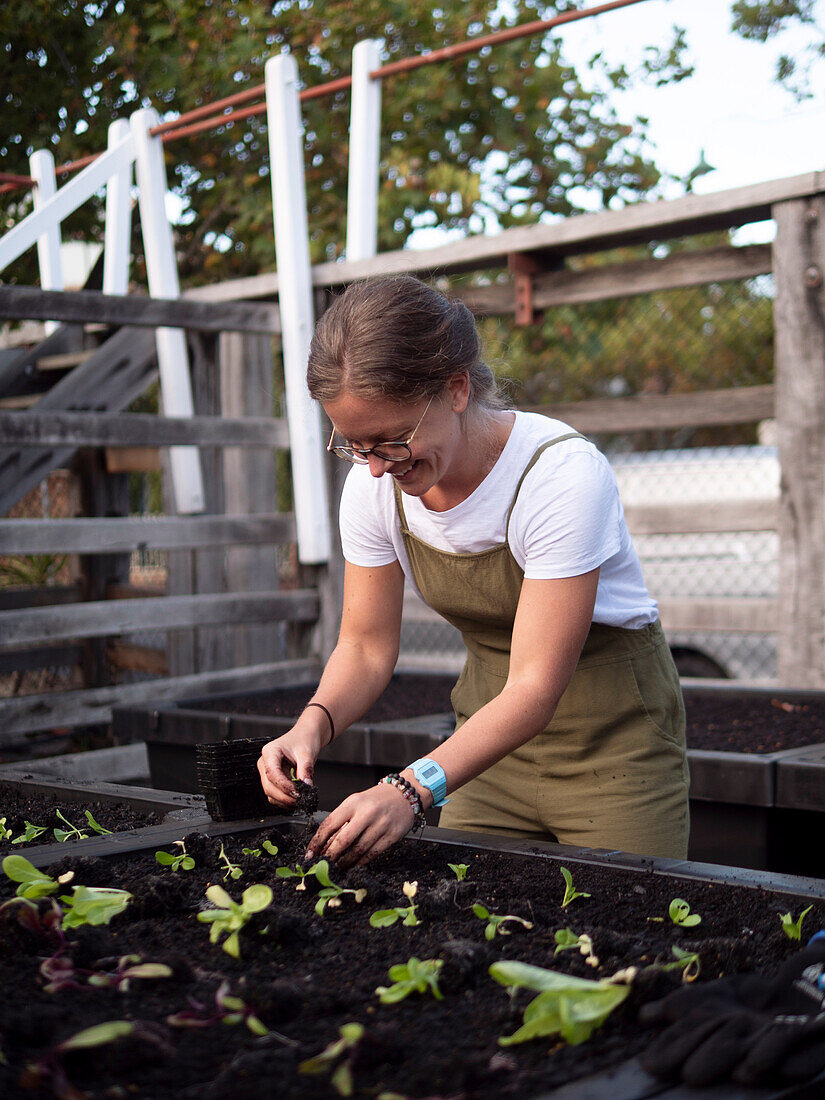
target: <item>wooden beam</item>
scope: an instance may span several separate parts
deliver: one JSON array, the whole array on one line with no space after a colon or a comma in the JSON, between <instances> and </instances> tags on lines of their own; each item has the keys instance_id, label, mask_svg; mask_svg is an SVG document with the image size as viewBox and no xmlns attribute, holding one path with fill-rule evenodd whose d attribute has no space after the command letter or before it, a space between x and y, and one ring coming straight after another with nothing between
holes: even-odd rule
<instances>
[{"instance_id":1,"label":"wooden beam","mask_svg":"<svg viewBox=\"0 0 825 1100\"><path fill-rule=\"evenodd\" d=\"M262 622L278 619L290 622L314 621L318 616L318 596L316 591L300 589L291 591L217 594L109 601L95 601L56 608L39 608L0 613L0 649L82 638L100 637L148 630L198 627L216 624L225 626L237 623Z\"/></svg>"},{"instance_id":2,"label":"wooden beam","mask_svg":"<svg viewBox=\"0 0 825 1100\"><path fill-rule=\"evenodd\" d=\"M222 670L171 678L80 691L47 693L11 699L0 699L0 746L19 744L25 734L60 727L103 724L111 721L112 707L169 702L189 696L203 696L224 692L261 690L320 678L321 668L315 659L304 659Z\"/></svg>"},{"instance_id":3,"label":"wooden beam","mask_svg":"<svg viewBox=\"0 0 825 1100\"><path fill-rule=\"evenodd\" d=\"M776 289L774 301L777 440L783 479L783 490L780 523L780 555L779 603L781 616L778 653L780 682L818 689L825 688L825 458L825 260L825 200L820 197L777 204L774 209L777 231L774 246Z\"/></svg>"},{"instance_id":4,"label":"wooden beam","mask_svg":"<svg viewBox=\"0 0 825 1100\"><path fill-rule=\"evenodd\" d=\"M186 549L231 545L271 545L295 540L295 522L292 513L263 515L191 516L134 518L114 517L43 520L4 520L0 527L0 554L76 553L89 555L123 553L139 549Z\"/></svg>"},{"instance_id":5,"label":"wooden beam","mask_svg":"<svg viewBox=\"0 0 825 1100\"><path fill-rule=\"evenodd\" d=\"M536 412L564 421L584 433L622 433L634 431L754 423L774 416L774 388L771 384L685 394L647 395L536 406L521 406L522 411Z\"/></svg>"},{"instance_id":6,"label":"wooden beam","mask_svg":"<svg viewBox=\"0 0 825 1100\"><path fill-rule=\"evenodd\" d=\"M704 195L691 194L675 200L634 203L620 210L578 215L536 225L509 229L492 236L471 236L428 250L397 250L355 262L332 262L317 264L312 269L313 284L320 288L334 288L377 275L405 273L423 276L505 266L508 253L539 251L546 257L559 257L655 240L664 240L713 230L729 228L771 218L773 203L820 194L825 190L825 173L811 172L796 176ZM277 297L278 290L277 274L271 274L220 283L193 292L199 300L221 301Z\"/></svg>"},{"instance_id":7,"label":"wooden beam","mask_svg":"<svg viewBox=\"0 0 825 1100\"><path fill-rule=\"evenodd\" d=\"M86 361L94 355L94 349L89 350L42 356L36 359L36 369L40 372L59 370L66 370L77 366Z\"/></svg>"},{"instance_id":8,"label":"wooden beam","mask_svg":"<svg viewBox=\"0 0 825 1100\"><path fill-rule=\"evenodd\" d=\"M772 633L777 630L779 619L778 601L770 598L706 598L691 597L682 599L664 598L658 601L661 621L666 632L673 633L685 631L735 633Z\"/></svg>"},{"instance_id":9,"label":"wooden beam","mask_svg":"<svg viewBox=\"0 0 825 1100\"><path fill-rule=\"evenodd\" d=\"M78 646L47 646L8 651L7 653L0 653L0 674L6 674L17 671L24 671L47 668L71 668L79 665L82 659L82 648Z\"/></svg>"},{"instance_id":10,"label":"wooden beam","mask_svg":"<svg viewBox=\"0 0 825 1100\"><path fill-rule=\"evenodd\" d=\"M694 252L681 253L661 259L640 260L577 271L569 269L521 277L532 284L531 305L536 311L567 305L583 304L639 294L748 278L772 271L771 245L753 245L740 247L724 247ZM477 315L505 315L518 309L518 285L515 279L512 284L496 284L486 287L460 287L450 293L452 297L458 297Z\"/></svg>"},{"instance_id":11,"label":"wooden beam","mask_svg":"<svg viewBox=\"0 0 825 1100\"><path fill-rule=\"evenodd\" d=\"M91 290L73 291L42 291L38 287L0 286L0 319L51 319L66 322L80 322L91 321L116 325L182 328L203 332L240 331L274 335L280 333L280 315L276 308L259 303L229 302L220 307L184 297L177 299L152 298L142 295L118 296Z\"/></svg>"},{"instance_id":12,"label":"wooden beam","mask_svg":"<svg viewBox=\"0 0 825 1100\"><path fill-rule=\"evenodd\" d=\"M624 508L626 519L632 535L718 533L727 532L774 531L777 527L779 516L779 502L777 498L759 500L735 500L685 504L657 505L628 505Z\"/></svg>"},{"instance_id":13,"label":"wooden beam","mask_svg":"<svg viewBox=\"0 0 825 1100\"><path fill-rule=\"evenodd\" d=\"M289 444L288 429L285 418L251 417L229 419L216 416L183 418L157 416L150 414L73 412L49 411L32 413L25 416L0 413L0 445L19 446L168 446L192 444L202 447L245 446L287 448Z\"/></svg>"},{"instance_id":14,"label":"wooden beam","mask_svg":"<svg viewBox=\"0 0 825 1100\"><path fill-rule=\"evenodd\" d=\"M115 669L127 671L138 671L157 676L168 676L168 667L165 650L127 643L117 640L112 640L107 647L107 655L110 666Z\"/></svg>"}]
</instances>

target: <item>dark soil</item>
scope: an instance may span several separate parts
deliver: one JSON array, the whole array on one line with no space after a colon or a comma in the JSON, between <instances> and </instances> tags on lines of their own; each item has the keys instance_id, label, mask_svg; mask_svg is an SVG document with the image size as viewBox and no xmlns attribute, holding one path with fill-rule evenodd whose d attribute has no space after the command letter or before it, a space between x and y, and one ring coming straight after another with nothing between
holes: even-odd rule
<instances>
[{"instance_id":1,"label":"dark soil","mask_svg":"<svg viewBox=\"0 0 825 1100\"><path fill-rule=\"evenodd\" d=\"M83 802L65 802L47 794L23 792L15 783L0 783L0 818L5 818L5 825L0 831L11 830L11 837L0 839L0 855L30 846L56 843L54 828L69 831L69 826L57 817L56 810L60 811L71 824L81 829L89 837L98 835L87 823L84 812L87 808L100 826L113 832L122 832L145 826L159 824L162 816L152 811L143 812L119 803L95 801ZM26 844L13 844L12 840L24 833L26 821L38 826L46 826L46 831ZM66 844L82 844L83 840L65 840Z\"/></svg>"},{"instance_id":2,"label":"dark soil","mask_svg":"<svg viewBox=\"0 0 825 1100\"><path fill-rule=\"evenodd\" d=\"M792 702L779 694L762 696L742 694L726 700L715 694L690 691L686 698L688 748L755 753L768 753L825 743L825 698L821 701Z\"/></svg>"},{"instance_id":3,"label":"dark soil","mask_svg":"<svg viewBox=\"0 0 825 1100\"><path fill-rule=\"evenodd\" d=\"M129 908L105 927L70 930L66 953L80 972L79 986L47 994L38 967L58 946L18 925L16 905L0 915L0 1044L7 1063L0 1066L0 1095L42 1098L53 1095L45 1085L31 1092L21 1086L21 1072L70 1035L108 1019L138 1021L146 1036L64 1056L64 1067L72 1082L96 1100L259 1100L264 1097L324 1100L335 1095L328 1074L307 1077L298 1066L338 1038L340 1025L357 1020L367 1029L351 1061L356 1096L375 1097L385 1089L406 1097L526 1100L576 1077L624 1062L642 1048L650 1035L636 1023L639 1005L675 987L679 975L648 967L671 960L674 945L699 953L703 980L752 968L770 973L799 946L782 933L778 914L791 910L796 916L810 901L756 890L567 862L576 888L590 894L561 909L564 888L559 859L510 855L408 840L360 871L331 872L333 883L369 891L361 905L347 894L339 907L315 915L315 878L298 892L295 879L277 878L274 868L302 862L309 831L294 821L285 826L222 839L229 858L244 870L241 879L224 881L218 840L195 834L184 837L196 869L175 872L158 864L151 849L138 855L89 860L76 845L50 872L74 871L77 884L127 888L134 896ZM574 1047L548 1039L502 1048L496 1040L515 1031L530 995L511 997L487 973L490 962L504 957L590 978L606 977L629 965L641 968L628 999L583 1046ZM274 903L241 931L240 961L209 942L208 926L196 920L208 883L222 883L235 900L252 883L269 883ZM443 960L440 985L444 1000L416 993L394 1006L379 1003L375 987L389 984L387 967L414 958ZM174 1028L167 1017L186 1010L203 1019L214 1015L215 994L222 982L257 1013L270 1033L256 1038L243 1024ZM171 978L133 981L123 992L88 986L88 970L112 970L117 958L133 953L173 968ZM404 881L417 881L418 927L371 928L368 917L374 910L409 904L402 891ZM471 906L478 900L496 914L516 914L534 924L488 942ZM554 931L567 928L590 935L599 964L593 968L576 949L555 953ZM668 919L668 903L678 895L703 919L697 927L679 928ZM825 901L816 901L804 924L806 934L825 926ZM243 854L267 838L279 846L278 856ZM466 881L458 883L447 862L469 864Z\"/></svg>"}]
</instances>

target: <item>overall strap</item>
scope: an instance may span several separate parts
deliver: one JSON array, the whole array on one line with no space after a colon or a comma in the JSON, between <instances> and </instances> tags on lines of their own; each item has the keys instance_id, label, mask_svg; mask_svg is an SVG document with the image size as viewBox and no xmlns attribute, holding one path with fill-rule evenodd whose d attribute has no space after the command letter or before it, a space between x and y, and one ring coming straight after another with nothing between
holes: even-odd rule
<instances>
[{"instance_id":1,"label":"overall strap","mask_svg":"<svg viewBox=\"0 0 825 1100\"><path fill-rule=\"evenodd\" d=\"M515 490L507 515L505 534L505 542L509 543L509 527L512 513L524 480L543 453L552 446L570 439L578 438L586 439L582 434L574 431L565 434L544 443L535 451L522 473Z\"/></svg>"}]
</instances>

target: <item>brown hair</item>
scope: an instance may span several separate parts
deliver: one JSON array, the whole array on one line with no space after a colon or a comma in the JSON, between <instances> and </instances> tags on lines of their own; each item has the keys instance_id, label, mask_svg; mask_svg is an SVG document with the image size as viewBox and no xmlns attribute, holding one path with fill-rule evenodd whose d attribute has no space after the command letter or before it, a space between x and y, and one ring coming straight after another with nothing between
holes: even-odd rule
<instances>
[{"instance_id":1,"label":"brown hair","mask_svg":"<svg viewBox=\"0 0 825 1100\"><path fill-rule=\"evenodd\" d=\"M490 367L483 361L480 342L472 313L460 300L450 300L420 280L408 275L375 278L350 285L344 293L335 298L316 326L309 352L307 382L312 397L320 401L333 400L345 391L360 396L414 402L443 393L451 376L467 370L470 380L470 410L499 409L506 406Z\"/></svg>"}]
</instances>

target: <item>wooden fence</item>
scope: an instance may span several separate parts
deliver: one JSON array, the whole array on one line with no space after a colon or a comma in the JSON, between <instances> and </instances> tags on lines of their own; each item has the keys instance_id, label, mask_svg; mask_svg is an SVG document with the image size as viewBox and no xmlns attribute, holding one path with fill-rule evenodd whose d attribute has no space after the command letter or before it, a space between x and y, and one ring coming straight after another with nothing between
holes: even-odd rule
<instances>
[{"instance_id":1,"label":"wooden fence","mask_svg":"<svg viewBox=\"0 0 825 1100\"><path fill-rule=\"evenodd\" d=\"M83 603L63 602L47 608L11 606L0 612L0 658L81 640L86 648L109 636L153 628L168 630L168 678L135 684L99 683L79 690L0 700L0 743L36 730L106 721L112 705L263 686L314 674L333 641L340 597L340 554L330 566L303 570L300 588L280 589L272 546L294 540L294 517L276 512L272 450L288 447L285 424L264 415L255 397L271 376L270 340L279 333L277 273L193 290L180 303L0 288L0 314L7 318L83 320L138 326L175 323L189 332L197 415L189 421L121 413L49 411L0 412L0 444L11 448L156 448L192 443L201 447L209 495L207 516L139 520L118 516L0 523L0 554L68 553L112 559L141 547L169 550L169 590L165 598L109 599L132 594L92 574ZM527 324L536 310L773 273L776 356L774 384L669 396L639 396L540 408L588 433L742 424L776 417L782 478L781 500L729 501L715 506L656 505L628 508L631 530L636 534L779 530L780 582L776 598L698 599L663 602L662 619L669 630L777 632L780 682L803 687L825 687L825 328L823 305L825 176L813 173L708 196L691 196L460 241L425 252L397 251L354 263L320 264L313 269L317 313L341 285L373 274L403 272L442 278L465 271L510 271L509 281L453 288L478 315L514 313ZM773 245L717 248L578 271L564 267L566 257L652 240L660 241L772 218L776 224ZM228 632L226 624L243 624L243 630Z\"/></svg>"}]
</instances>

